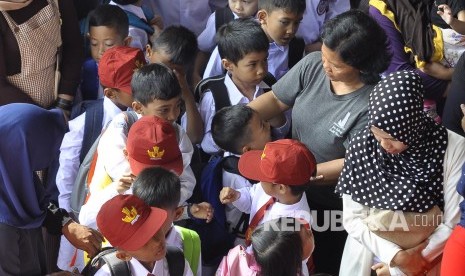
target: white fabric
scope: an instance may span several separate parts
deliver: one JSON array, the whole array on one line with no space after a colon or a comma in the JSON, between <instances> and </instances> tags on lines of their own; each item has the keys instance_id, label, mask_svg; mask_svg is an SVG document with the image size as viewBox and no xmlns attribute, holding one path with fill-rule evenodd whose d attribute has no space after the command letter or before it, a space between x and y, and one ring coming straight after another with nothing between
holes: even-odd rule
<instances>
[{"instance_id":1,"label":"white fabric","mask_svg":"<svg viewBox=\"0 0 465 276\"><path fill-rule=\"evenodd\" d=\"M370 275L370 268L376 255L382 263L390 264L393 258L401 248L395 244L379 237L368 230L366 225L361 221L367 216L369 208L353 201L350 195L343 195L343 223L345 228L349 235L347 239L341 263L341 268L340 275L358 275L362 276L366 275ZM460 216L459 204L463 199L456 191L456 185L461 175L461 170L462 166L465 161L465 139L454 132L448 131L448 145L444 159L444 200L445 204L442 222L431 235L427 247L421 252L425 259L430 262L442 253L445 244L454 227L459 220ZM439 275L439 270L440 264L439 264L429 271L428 275ZM398 268L390 268L391 275L404 275ZM354 256L358 256L354 260Z\"/></svg>"},{"instance_id":2,"label":"white fabric","mask_svg":"<svg viewBox=\"0 0 465 276\"><path fill-rule=\"evenodd\" d=\"M132 39L131 40L130 47L138 48L145 52L145 47L148 43L148 35L146 31L140 28L135 27L131 25L129 27L129 35ZM133 13L140 18L144 20L147 20L143 11L142 8L131 4L129 5L120 5L112 1L108 4L112 5L116 5L123 9L123 10L128 11Z\"/></svg>"},{"instance_id":3,"label":"white fabric","mask_svg":"<svg viewBox=\"0 0 465 276\"><path fill-rule=\"evenodd\" d=\"M200 51L209 53L213 51L216 45L215 37L217 32L216 27L216 23L215 18L216 12L213 12L209 17L207 21L205 29L202 32L198 37L197 39L198 43L198 47ZM234 19L235 19L239 18L238 17L233 11Z\"/></svg>"}]
</instances>

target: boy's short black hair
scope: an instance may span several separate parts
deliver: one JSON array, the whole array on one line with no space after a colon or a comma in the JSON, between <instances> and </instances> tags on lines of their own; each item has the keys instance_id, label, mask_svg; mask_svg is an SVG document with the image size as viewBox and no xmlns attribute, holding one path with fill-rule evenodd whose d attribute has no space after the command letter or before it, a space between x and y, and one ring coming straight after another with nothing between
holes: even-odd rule
<instances>
[{"instance_id":1,"label":"boy's short black hair","mask_svg":"<svg viewBox=\"0 0 465 276\"><path fill-rule=\"evenodd\" d=\"M306 6L306 1L304 0L259 0L258 6L258 10L264 10L268 13L270 13L276 10L284 10L284 11L296 14L302 14L305 12Z\"/></svg>"},{"instance_id":2,"label":"boy's short black hair","mask_svg":"<svg viewBox=\"0 0 465 276\"><path fill-rule=\"evenodd\" d=\"M133 194L143 200L147 204L153 207L156 207L164 209L170 209L175 208L179 205L181 189L179 176L161 167L152 167L145 169L138 175L133 184Z\"/></svg>"},{"instance_id":3,"label":"boy's short black hair","mask_svg":"<svg viewBox=\"0 0 465 276\"><path fill-rule=\"evenodd\" d=\"M181 89L177 78L171 69L164 65L159 63L154 63L145 65L134 72L131 82L131 87L134 99L145 106L156 99L163 100L169 100L181 95Z\"/></svg>"},{"instance_id":4,"label":"boy's short black hair","mask_svg":"<svg viewBox=\"0 0 465 276\"><path fill-rule=\"evenodd\" d=\"M293 196L299 196L303 194L310 186L311 185L310 182L308 182L302 185L288 185Z\"/></svg>"},{"instance_id":5,"label":"boy's short black hair","mask_svg":"<svg viewBox=\"0 0 465 276\"><path fill-rule=\"evenodd\" d=\"M253 19L247 18L241 18L232 21L220 28L217 33L218 50L219 54L222 59L227 59L236 64L246 55L253 52L267 52L269 48L269 42L268 38L258 22Z\"/></svg>"},{"instance_id":6,"label":"boy's short black hair","mask_svg":"<svg viewBox=\"0 0 465 276\"><path fill-rule=\"evenodd\" d=\"M152 46L155 50L159 49L170 55L172 63L178 65L187 65L193 62L196 56L198 47L197 38L195 34L191 31L185 27L181 26L169 26L161 32L159 36L152 42Z\"/></svg>"},{"instance_id":7,"label":"boy's short black hair","mask_svg":"<svg viewBox=\"0 0 465 276\"><path fill-rule=\"evenodd\" d=\"M121 5L125 5L134 4L138 2L138 0L113 0L113 2L118 4Z\"/></svg>"},{"instance_id":8,"label":"boy's short black hair","mask_svg":"<svg viewBox=\"0 0 465 276\"><path fill-rule=\"evenodd\" d=\"M250 134L249 123L251 120L255 111L247 105L241 104L221 108L213 117L211 125L211 131L213 140L221 149L238 155L242 154L242 147L246 145L251 139Z\"/></svg>"},{"instance_id":9,"label":"boy's short black hair","mask_svg":"<svg viewBox=\"0 0 465 276\"><path fill-rule=\"evenodd\" d=\"M122 40L128 36L129 22L127 14L119 7L115 5L100 5L89 13L89 27L98 27L103 26L115 29L117 33L121 36Z\"/></svg>"}]
</instances>

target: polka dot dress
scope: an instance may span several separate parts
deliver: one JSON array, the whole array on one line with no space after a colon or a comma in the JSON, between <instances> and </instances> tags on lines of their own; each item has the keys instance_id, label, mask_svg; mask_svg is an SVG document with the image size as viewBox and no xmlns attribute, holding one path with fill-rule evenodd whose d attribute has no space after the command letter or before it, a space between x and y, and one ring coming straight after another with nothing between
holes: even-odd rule
<instances>
[{"instance_id":1,"label":"polka dot dress","mask_svg":"<svg viewBox=\"0 0 465 276\"><path fill-rule=\"evenodd\" d=\"M447 143L448 134L445 128L436 124L423 111L423 97L424 89L420 78L416 73L408 71L398 71L390 74L376 86L370 96L369 107L369 123L366 129L362 130L352 139L346 154L344 166L335 192L351 195L353 200L359 203L372 208L390 210L399 210L411 212L426 212L437 204L442 210L443 204L443 164ZM399 154L390 154L383 149L370 131L370 126L375 126L389 134L394 138L408 145L407 149Z\"/></svg>"}]
</instances>

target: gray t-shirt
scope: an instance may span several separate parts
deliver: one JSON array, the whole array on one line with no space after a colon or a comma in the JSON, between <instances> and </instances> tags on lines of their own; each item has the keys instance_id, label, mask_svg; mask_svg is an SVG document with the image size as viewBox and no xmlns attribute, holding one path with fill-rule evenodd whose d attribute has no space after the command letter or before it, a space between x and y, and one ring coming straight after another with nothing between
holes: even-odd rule
<instances>
[{"instance_id":1,"label":"gray t-shirt","mask_svg":"<svg viewBox=\"0 0 465 276\"><path fill-rule=\"evenodd\" d=\"M330 80L326 75L322 65L321 52L315 52L307 55L274 85L272 89L278 99L292 108L292 137L304 143L312 151L318 163L344 158L350 139L359 131L367 126L368 121L367 112L369 95L374 86L366 85L351 93L344 95L337 95L332 92L330 86ZM331 186L328 190L335 199L334 190Z\"/></svg>"}]
</instances>

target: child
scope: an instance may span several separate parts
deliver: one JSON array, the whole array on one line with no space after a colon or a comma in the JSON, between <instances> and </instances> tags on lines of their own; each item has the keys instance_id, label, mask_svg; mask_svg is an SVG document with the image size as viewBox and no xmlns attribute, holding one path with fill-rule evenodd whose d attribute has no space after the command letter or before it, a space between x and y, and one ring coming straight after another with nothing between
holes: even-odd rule
<instances>
[{"instance_id":1,"label":"child","mask_svg":"<svg viewBox=\"0 0 465 276\"><path fill-rule=\"evenodd\" d=\"M134 101L132 105L133 110L138 113L138 117L145 116L156 116L166 120L175 127L178 136L178 144L182 155L183 163L180 173L181 185L181 193L180 206L192 195L193 189L195 185L195 179L189 164L193 153L193 146L185 132L176 122L180 112L181 100L181 90L177 79L172 70L164 65L155 63L147 65L135 72L131 84L134 97ZM116 116L101 137L97 150L98 154L98 159L96 164L94 176L91 181L90 188L91 194L97 192L101 187L101 182L109 176L113 180L117 180L131 172L128 160L126 158L123 151L125 149L127 137L122 128L126 123L124 113Z\"/></svg>"},{"instance_id":2,"label":"child","mask_svg":"<svg viewBox=\"0 0 465 276\"><path fill-rule=\"evenodd\" d=\"M156 275L170 275L168 269L168 262L165 257L166 253L166 247L165 234L163 230L163 226L167 220L167 212L161 209L147 205L142 200L135 196L131 195L118 195L105 203L102 207L97 216L97 224L99 230L112 245L117 248L117 252L116 257L121 260L127 261L131 275L137 276ZM104 265L99 269L95 275L111 275L108 265ZM183 275L193 275L188 263L185 261Z\"/></svg>"},{"instance_id":3,"label":"child","mask_svg":"<svg viewBox=\"0 0 465 276\"><path fill-rule=\"evenodd\" d=\"M294 39L306 8L306 4L305 0L288 0L284 1L278 0L260 0L258 7L257 18L263 30L266 34L270 44L268 52L268 70L276 79L280 79L289 69L303 57L305 45L303 41ZM224 57L218 48L213 51L204 73L203 78L219 75L223 73L222 60ZM225 66L224 69L229 70Z\"/></svg>"},{"instance_id":4,"label":"child","mask_svg":"<svg viewBox=\"0 0 465 276\"><path fill-rule=\"evenodd\" d=\"M288 139L283 139L267 143L263 151L259 150L253 150L245 152L239 159L239 170L242 175L247 178L260 181L260 185L255 185L250 188L243 188L236 190L229 187L224 187L220 193L220 199L223 204L230 203L243 212L250 213L249 227L246 233L246 244L250 245L251 234L258 225L273 218L286 216L300 218L311 224L310 210L306 198L305 191L308 187L311 175L314 175L316 168L316 162L312 153L301 143L296 140ZM303 266L306 272L306 265Z\"/></svg>"},{"instance_id":5,"label":"child","mask_svg":"<svg viewBox=\"0 0 465 276\"><path fill-rule=\"evenodd\" d=\"M133 99L130 83L134 70L145 63L144 55L140 50L124 46L119 46L107 50L101 59L102 63L99 67L99 74L100 80L104 88L105 97L97 102L86 112L69 122L69 127L70 131L66 133L61 144L59 161L60 165L57 173L56 180L57 187L60 193L58 199L60 207L70 212L71 210L70 205L71 195L79 167L86 154L96 137L86 138L91 136L87 133L89 128L93 127L94 121L99 119L97 114L91 110L100 109L103 115L100 122L96 122L97 126L101 129L109 123L117 114L131 106ZM78 260L76 262L72 261L75 250L72 248L67 240L62 239L57 265L60 269L67 270L72 270L73 266L77 266L79 270L83 268L83 263ZM97 135L101 131L96 131Z\"/></svg>"},{"instance_id":6,"label":"child","mask_svg":"<svg viewBox=\"0 0 465 276\"><path fill-rule=\"evenodd\" d=\"M297 275L301 275L302 262L307 260L311 255L314 248L314 241L312 231L307 227L308 225L292 217L282 217L265 222L258 226L252 234L251 240L253 249L253 252L248 252L245 248L240 245L233 248L223 260L216 274L217 275Z\"/></svg>"},{"instance_id":7,"label":"child","mask_svg":"<svg viewBox=\"0 0 465 276\"><path fill-rule=\"evenodd\" d=\"M151 45L146 45L146 56L150 63L162 63L172 69L178 80L182 90L182 96L185 108L185 116L182 115L181 124L186 131L192 143L196 144L201 142L203 134L203 123L186 77L186 73L191 66L196 56L197 50L197 40L194 33L188 29L182 26L170 26L161 32L159 36L151 41Z\"/></svg>"},{"instance_id":8,"label":"child","mask_svg":"<svg viewBox=\"0 0 465 276\"><path fill-rule=\"evenodd\" d=\"M172 245L184 250L182 230L178 226L174 227L173 222L179 219L183 213L184 207L178 205L180 196L180 184L179 177L161 167L145 168L137 177L133 184L132 189L134 195L140 198L150 206L164 209L167 213L167 220L163 227L167 244ZM200 203L199 210L194 213L197 218L206 217L208 223L212 216L212 210L208 203ZM190 261L190 266L196 275L201 275L201 264L200 248L198 248L198 259ZM196 252L190 252L189 255ZM193 250L192 248L187 250Z\"/></svg>"},{"instance_id":9,"label":"child","mask_svg":"<svg viewBox=\"0 0 465 276\"><path fill-rule=\"evenodd\" d=\"M267 86L262 82L267 73L267 60L269 43L266 35L258 23L251 19L237 19L220 28L219 33L219 43L218 47L222 57L222 61L224 66L228 71L224 79L224 84L227 89L228 99L231 105L244 104L248 103L260 95L264 92L263 88ZM220 150L213 140L211 133L211 122L216 109L216 104L211 91L207 90L201 100L199 110L205 126L204 136L200 145L203 151L209 154L215 154ZM281 121L273 122L273 126L281 126L284 133L287 133L288 123L283 126Z\"/></svg>"},{"instance_id":10,"label":"child","mask_svg":"<svg viewBox=\"0 0 465 276\"><path fill-rule=\"evenodd\" d=\"M202 33L198 36L199 50L196 61L194 71L193 84L196 85L201 79L202 72L207 62L209 56L216 46L215 36L220 26L229 23L229 21L239 18L249 18L254 16L258 10L258 0L243 1L239 0L228 0L228 5L213 12L208 19L206 26Z\"/></svg>"},{"instance_id":11,"label":"child","mask_svg":"<svg viewBox=\"0 0 465 276\"><path fill-rule=\"evenodd\" d=\"M153 11L142 6L142 0L114 0L110 2L110 5L116 5L120 7L127 14L129 21L129 34L132 38L130 46L144 50L145 45L147 45L152 36L156 36L160 33L163 28L163 24L160 16L154 16Z\"/></svg>"},{"instance_id":12,"label":"child","mask_svg":"<svg viewBox=\"0 0 465 276\"><path fill-rule=\"evenodd\" d=\"M128 35L128 18L122 9L116 6L106 5L101 5L89 13L89 31L87 35L89 42L91 57L84 62L82 69L81 83L79 87L81 100L94 100L103 97L103 90L99 84L98 73L98 69L97 65L102 57L103 53L110 48L117 46L128 46L131 40L131 39ZM79 101L75 100L75 104Z\"/></svg>"}]
</instances>

